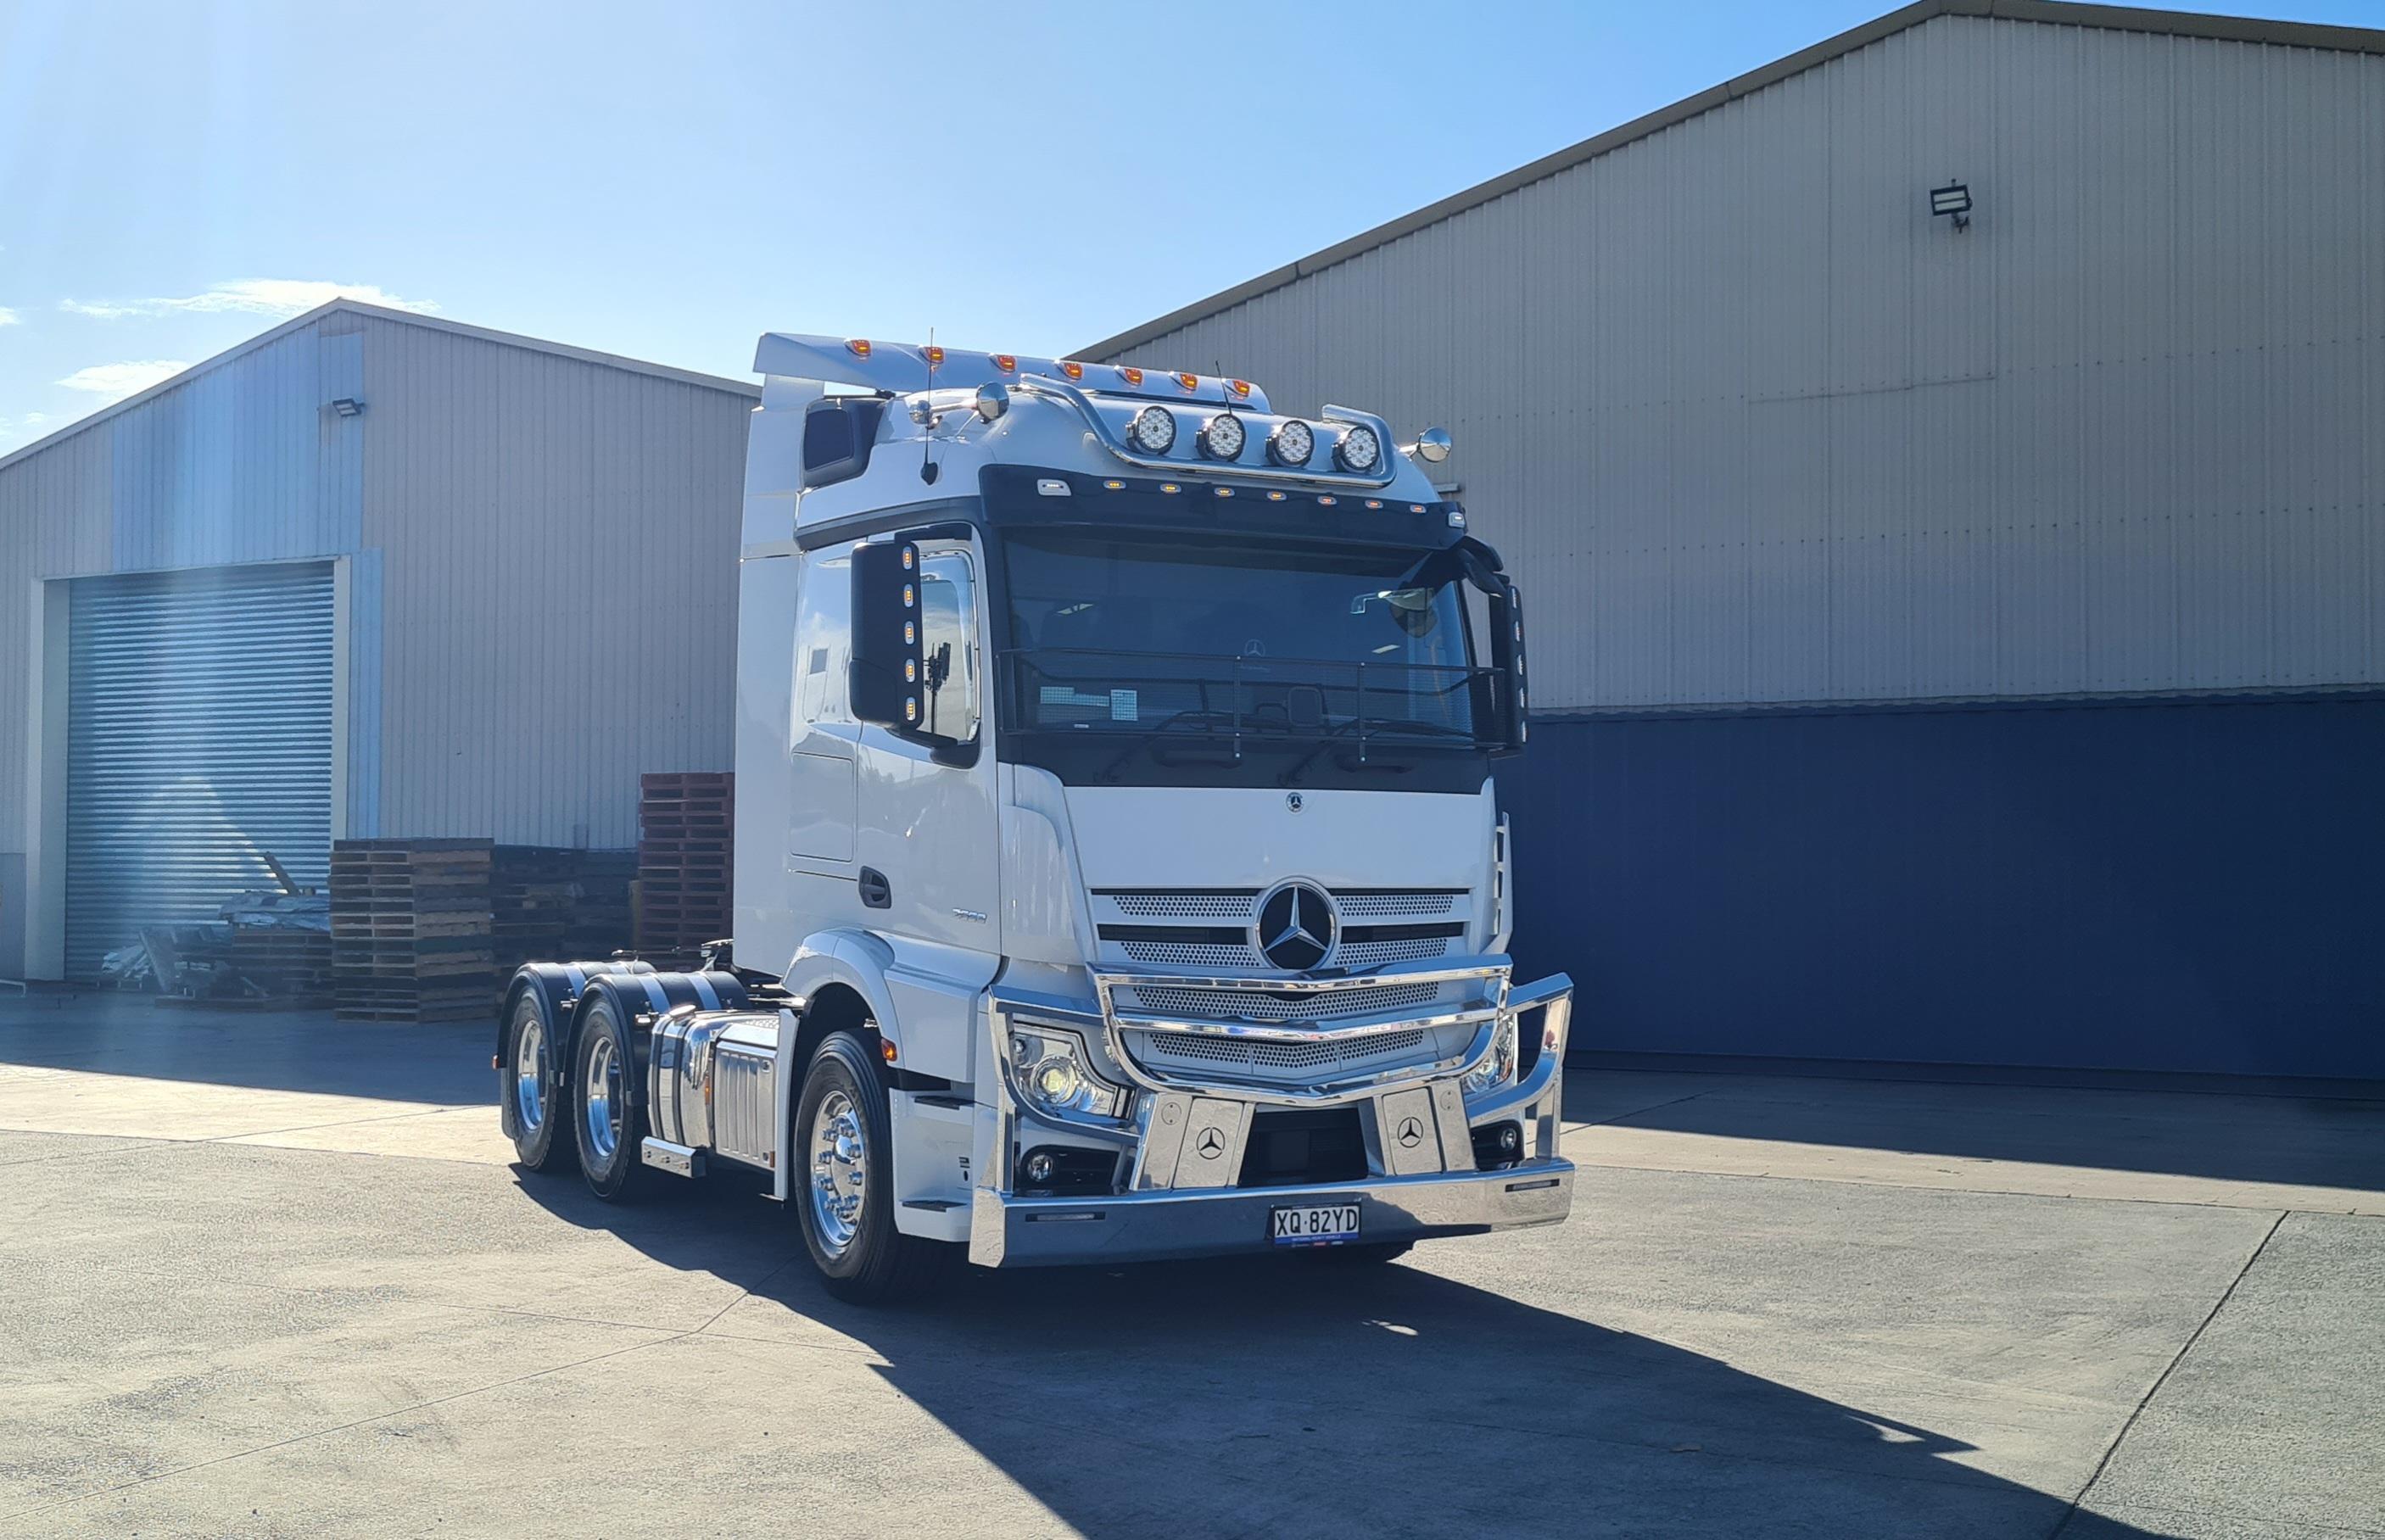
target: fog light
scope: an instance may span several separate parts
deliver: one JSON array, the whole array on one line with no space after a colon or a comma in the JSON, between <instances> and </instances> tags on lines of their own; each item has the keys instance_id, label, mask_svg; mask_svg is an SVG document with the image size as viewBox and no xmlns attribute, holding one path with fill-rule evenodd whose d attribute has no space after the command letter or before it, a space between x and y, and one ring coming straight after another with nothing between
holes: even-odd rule
<instances>
[{"instance_id":1,"label":"fog light","mask_svg":"<svg viewBox=\"0 0 2385 1540\"><path fill-rule=\"evenodd\" d=\"M1512 1156L1520 1151L1522 1142L1520 1130L1517 1125L1510 1124L1502 1126L1499 1131L1498 1145L1503 1153Z\"/></svg>"},{"instance_id":2,"label":"fog light","mask_svg":"<svg viewBox=\"0 0 2385 1540\"><path fill-rule=\"evenodd\" d=\"M1023 1172L1028 1183L1039 1186L1048 1186L1055 1169L1054 1158L1048 1151L1039 1151L1030 1155L1023 1164Z\"/></svg>"}]
</instances>

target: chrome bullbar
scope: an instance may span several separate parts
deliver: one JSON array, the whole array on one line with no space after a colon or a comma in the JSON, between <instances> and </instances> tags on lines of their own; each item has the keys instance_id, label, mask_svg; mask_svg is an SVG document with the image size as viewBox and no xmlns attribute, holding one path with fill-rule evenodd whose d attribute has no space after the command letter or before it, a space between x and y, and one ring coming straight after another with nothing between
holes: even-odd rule
<instances>
[{"instance_id":1,"label":"chrome bullbar","mask_svg":"<svg viewBox=\"0 0 2385 1540\"><path fill-rule=\"evenodd\" d=\"M1155 967L1091 969L1109 1055L1134 1084L1144 1091L1226 1095L1263 1103L1311 1107L1338 1104L1470 1071L1493 1050L1500 1019L1545 1001L1511 1000L1510 960L1495 954L1454 962L1442 959L1388 965L1367 973L1256 976ZM1460 1047L1386 1066L1363 1065L1288 1084L1212 1069L1196 1074L1155 1063L1151 1054L1136 1052L1136 1038L1162 1035L1284 1047L1325 1063L1343 1057L1362 1057L1368 1043L1398 1036L1430 1043L1453 1028L1470 1028Z\"/></svg>"}]
</instances>

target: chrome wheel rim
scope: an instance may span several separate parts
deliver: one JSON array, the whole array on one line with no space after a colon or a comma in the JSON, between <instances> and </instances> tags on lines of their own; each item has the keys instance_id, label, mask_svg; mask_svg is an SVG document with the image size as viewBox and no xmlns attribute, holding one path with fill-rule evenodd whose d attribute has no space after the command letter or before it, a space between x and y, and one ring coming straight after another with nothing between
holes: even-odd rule
<instances>
[{"instance_id":1,"label":"chrome wheel rim","mask_svg":"<svg viewBox=\"0 0 2385 1540\"><path fill-rule=\"evenodd\" d=\"M813 1114L809 1146L813 1149L810 1206L818 1242L830 1257L840 1257L852 1246L858 1233L866 1199L868 1154L865 1128L858 1106L843 1089L830 1089L824 1097Z\"/></svg>"},{"instance_id":2,"label":"chrome wheel rim","mask_svg":"<svg viewBox=\"0 0 2385 1540\"><path fill-rule=\"evenodd\" d=\"M594 1037L588 1060L582 1099L584 1129L591 1152L603 1163L609 1163L619 1146L622 1112L622 1091L620 1064L610 1035L599 1033Z\"/></svg>"},{"instance_id":3,"label":"chrome wheel rim","mask_svg":"<svg viewBox=\"0 0 2385 1540\"><path fill-rule=\"evenodd\" d=\"M543 1027L534 1013L524 1018L518 1032L515 1072L515 1099L518 1124L526 1133L534 1133L543 1124L546 1089Z\"/></svg>"}]
</instances>

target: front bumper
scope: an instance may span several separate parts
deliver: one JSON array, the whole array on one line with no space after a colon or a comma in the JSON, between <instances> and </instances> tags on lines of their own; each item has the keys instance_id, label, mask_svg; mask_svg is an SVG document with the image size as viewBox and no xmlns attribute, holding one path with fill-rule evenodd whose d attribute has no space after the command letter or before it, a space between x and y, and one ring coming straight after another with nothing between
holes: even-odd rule
<instances>
[{"instance_id":1,"label":"front bumper","mask_svg":"<svg viewBox=\"0 0 2385 1540\"><path fill-rule=\"evenodd\" d=\"M1297 1187L1225 1188L1140 1192L1098 1198L1023 1198L980 1188L975 1194L970 1243L971 1260L982 1265L1003 1267L1155 1261L1276 1249L1269 1236L1271 1211L1290 1205L1357 1202L1360 1208L1360 1245L1468 1235L1561 1222L1570 1210L1575 1167L1564 1159L1531 1160L1503 1171L1394 1177Z\"/></svg>"},{"instance_id":2,"label":"front bumper","mask_svg":"<svg viewBox=\"0 0 2385 1540\"><path fill-rule=\"evenodd\" d=\"M1465 1052L1364 1074L1324 1074L1305 1087L1158 1074L1128 1053L1111 980L1097 979L1097 1007L997 988L991 1001L996 1118L981 1127L968 1230L971 1261L993 1267L1141 1261L1273 1249L1271 1211L1293 1205L1357 1203L1360 1244L1404 1241L1559 1223L1569 1212L1575 1168L1558 1153L1563 1067L1572 983L1562 975L1511 989L1504 956L1318 983L1318 990L1375 987L1424 975L1483 979L1480 1007L1455 1017L1437 1002L1430 1019L1471 1030ZM1116 1118L1043 1113L1027 1107L1005 1055L1012 1033L1059 1025L1102 1039L1133 1087L1132 1111ZM1366 1176L1243 1186L1245 1143L1267 1118L1322 1107L1354 1109L1366 1149ZM1022 1149L1057 1141L1115 1151L1119 1191L1062 1197L1013 1191L1011 1173ZM1402 1026L1389 1011L1355 1021L1248 1021L1197 1029L1306 1049ZM1532 1025L1538 1057L1512 1081L1472 1095L1463 1084L1504 1029L1521 1035ZM1506 1124L1522 1136L1513 1162L1479 1170L1475 1133Z\"/></svg>"}]
</instances>

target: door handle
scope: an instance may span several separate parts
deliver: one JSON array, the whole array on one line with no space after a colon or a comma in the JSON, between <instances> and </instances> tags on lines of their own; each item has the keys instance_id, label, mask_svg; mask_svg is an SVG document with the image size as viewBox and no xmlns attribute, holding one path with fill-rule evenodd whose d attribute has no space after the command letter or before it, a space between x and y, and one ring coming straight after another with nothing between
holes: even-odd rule
<instances>
[{"instance_id":1,"label":"door handle","mask_svg":"<svg viewBox=\"0 0 2385 1540\"><path fill-rule=\"evenodd\" d=\"M884 874L875 869L864 866L855 880L864 907L881 909L891 908L891 887Z\"/></svg>"}]
</instances>

